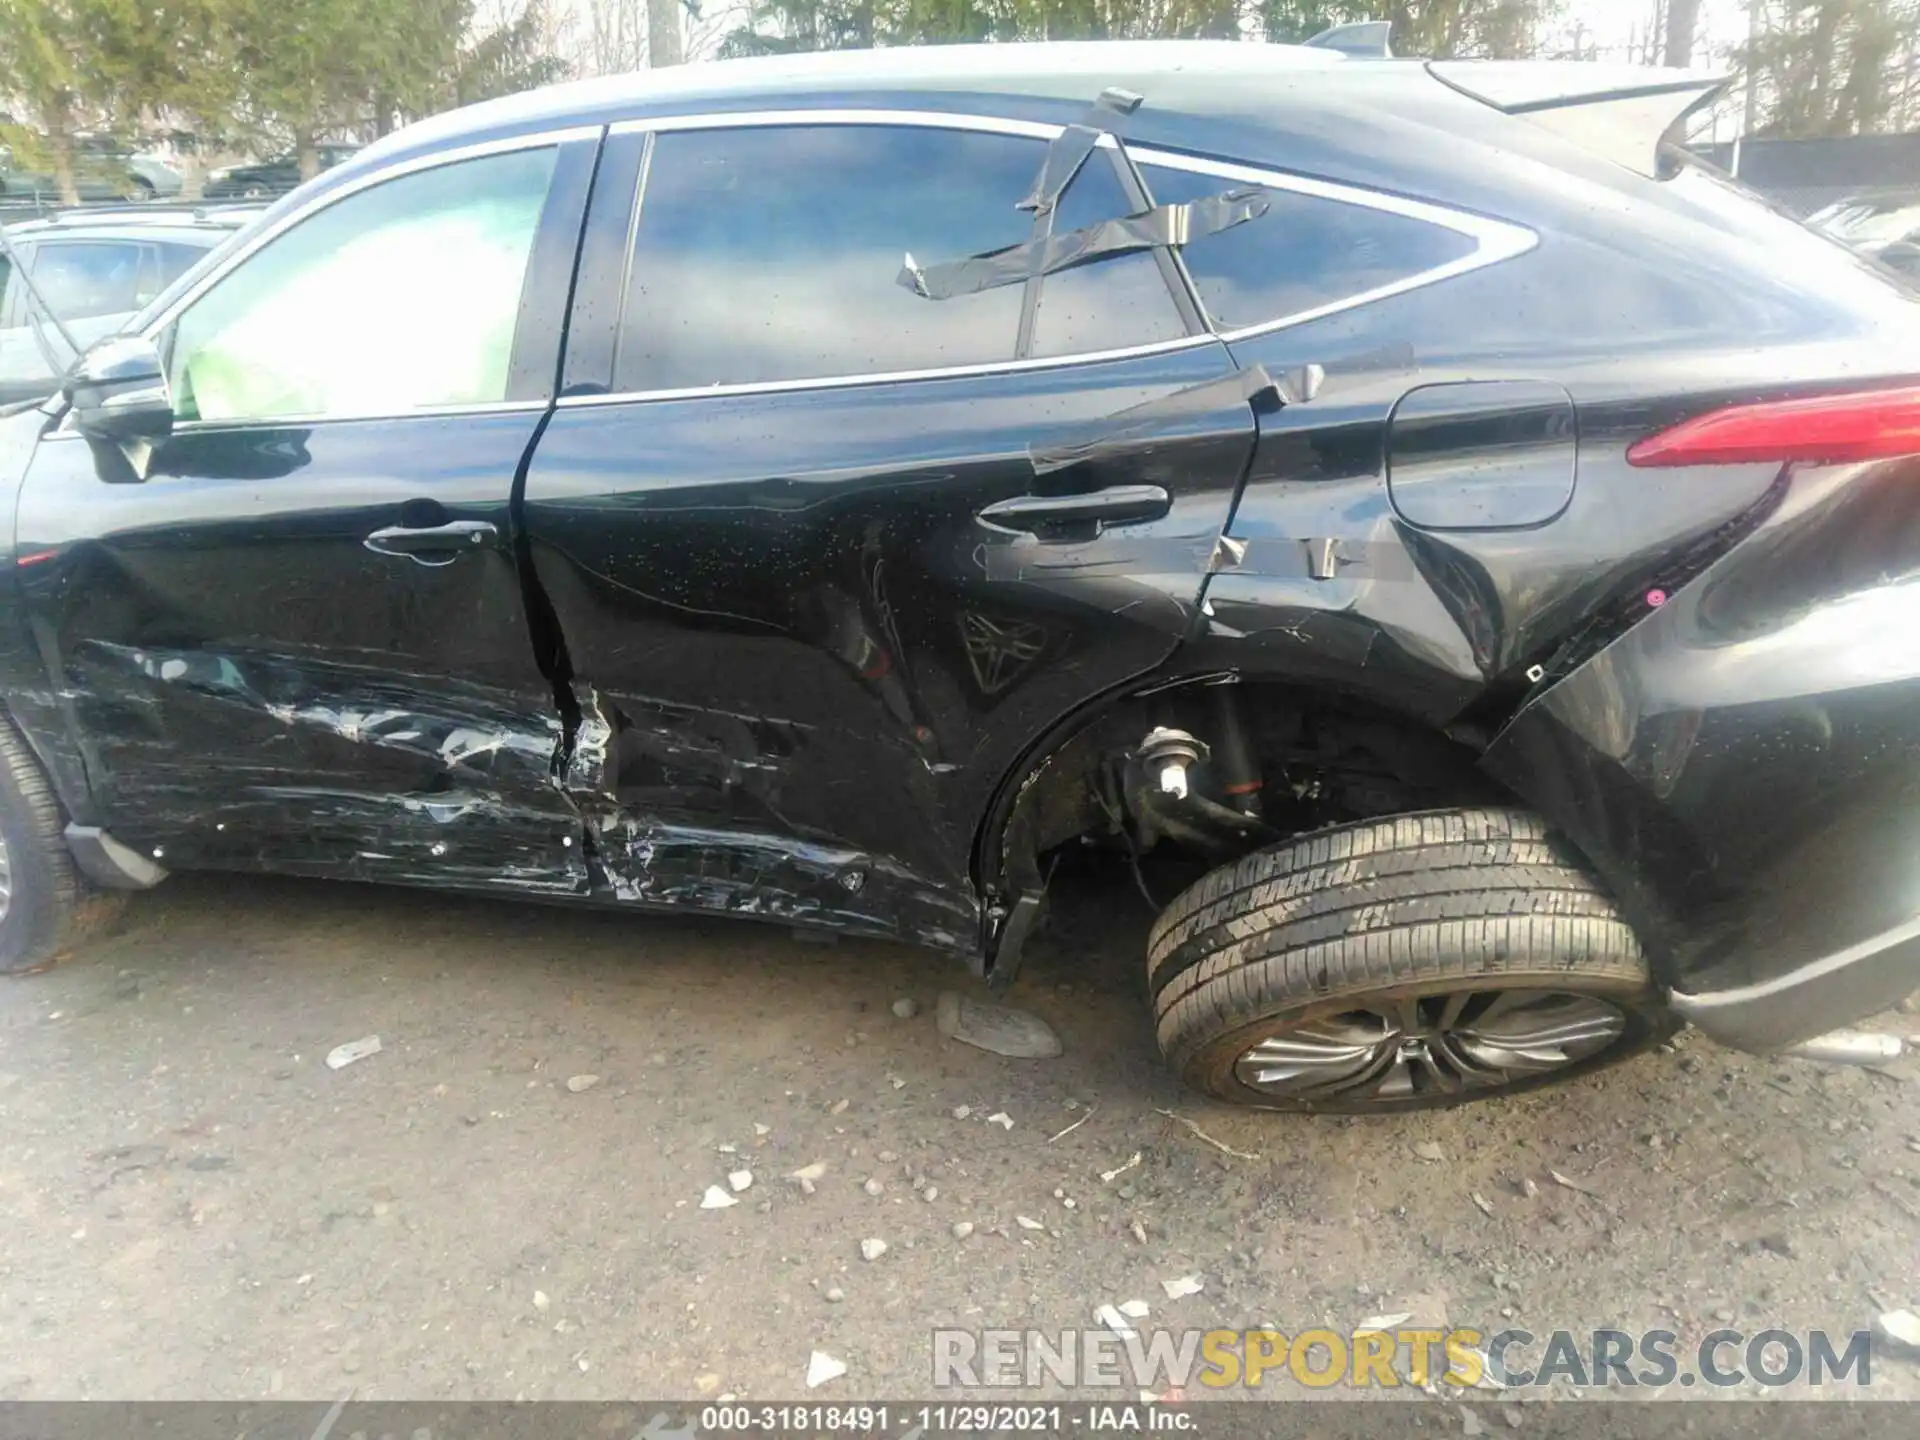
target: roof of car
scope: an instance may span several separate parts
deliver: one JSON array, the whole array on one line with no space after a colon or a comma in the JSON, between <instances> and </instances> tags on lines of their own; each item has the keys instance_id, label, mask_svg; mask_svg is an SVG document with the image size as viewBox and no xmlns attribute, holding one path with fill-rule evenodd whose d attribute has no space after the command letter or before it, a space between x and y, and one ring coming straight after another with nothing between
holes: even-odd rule
<instances>
[{"instance_id":1,"label":"roof of car","mask_svg":"<svg viewBox=\"0 0 1920 1440\"><path fill-rule=\"evenodd\" d=\"M1200 40L1023 43L908 47L766 56L709 62L567 82L475 105L417 122L367 147L358 158L362 163L483 134L522 130L542 124L593 123L624 112L738 107L741 102L833 93L938 92L1048 92L1051 82L1062 82L1057 93L1092 100L1105 86L1152 75L1306 76L1362 67L1336 51L1300 46Z\"/></svg>"},{"instance_id":2,"label":"roof of car","mask_svg":"<svg viewBox=\"0 0 1920 1440\"><path fill-rule=\"evenodd\" d=\"M57 235L70 238L113 239L167 238L185 243L211 246L263 213L263 205L189 207L130 205L74 208L46 216L5 225L6 236L12 240L24 240Z\"/></svg>"}]
</instances>

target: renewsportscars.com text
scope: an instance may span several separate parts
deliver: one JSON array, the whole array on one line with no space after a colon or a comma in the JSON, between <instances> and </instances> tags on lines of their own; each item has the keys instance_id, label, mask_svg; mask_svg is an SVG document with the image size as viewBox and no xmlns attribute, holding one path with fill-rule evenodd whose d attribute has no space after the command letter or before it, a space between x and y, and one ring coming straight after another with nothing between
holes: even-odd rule
<instances>
[{"instance_id":1,"label":"renewsportscars.com text","mask_svg":"<svg viewBox=\"0 0 1920 1440\"><path fill-rule=\"evenodd\" d=\"M1863 1330L1836 1337L1822 1331L1717 1329L1689 1343L1673 1330L1557 1330L1540 1335L1517 1327L1488 1332L1467 1328L1336 1331L1320 1328L1289 1334L1275 1330L1150 1331L1123 1335L1103 1328L1050 1331L1001 1329L933 1331L932 1381L936 1389L1031 1388L1046 1384L1188 1394L1297 1384L1308 1389L1426 1387L1526 1389L1559 1385L1613 1389L1761 1386L1866 1389L1872 1382L1872 1336Z\"/></svg>"}]
</instances>

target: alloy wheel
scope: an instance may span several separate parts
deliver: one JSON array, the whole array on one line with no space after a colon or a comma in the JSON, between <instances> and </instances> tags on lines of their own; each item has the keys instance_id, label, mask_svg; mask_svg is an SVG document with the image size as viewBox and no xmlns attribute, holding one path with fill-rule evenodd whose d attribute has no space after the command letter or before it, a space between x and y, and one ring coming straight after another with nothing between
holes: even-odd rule
<instances>
[{"instance_id":1,"label":"alloy wheel","mask_svg":"<svg viewBox=\"0 0 1920 1440\"><path fill-rule=\"evenodd\" d=\"M1540 990L1483 988L1400 998L1302 1021L1273 1033L1246 1049L1234 1066L1237 1079L1252 1090L1297 1103L1336 1099L1346 1103L1460 1095L1498 1088L1580 1063L1616 1043L1627 1030L1627 1015L1619 1006L1597 996Z\"/></svg>"}]
</instances>

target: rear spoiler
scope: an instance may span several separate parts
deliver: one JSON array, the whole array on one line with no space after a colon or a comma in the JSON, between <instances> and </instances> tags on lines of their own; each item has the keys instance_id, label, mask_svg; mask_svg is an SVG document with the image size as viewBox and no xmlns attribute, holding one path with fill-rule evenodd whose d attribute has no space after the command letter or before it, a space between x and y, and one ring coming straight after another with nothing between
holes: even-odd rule
<instances>
[{"instance_id":1,"label":"rear spoiler","mask_svg":"<svg viewBox=\"0 0 1920 1440\"><path fill-rule=\"evenodd\" d=\"M1332 50L1354 58L1394 58L1390 43L1393 26L1391 21L1364 21L1333 26L1305 41L1306 46Z\"/></svg>"},{"instance_id":2,"label":"rear spoiler","mask_svg":"<svg viewBox=\"0 0 1920 1440\"><path fill-rule=\"evenodd\" d=\"M1687 118L1716 101L1726 89L1729 77L1716 73L1573 61L1434 61L1427 68L1442 84L1505 113L1520 117L1641 174L1658 177L1661 149Z\"/></svg>"}]
</instances>

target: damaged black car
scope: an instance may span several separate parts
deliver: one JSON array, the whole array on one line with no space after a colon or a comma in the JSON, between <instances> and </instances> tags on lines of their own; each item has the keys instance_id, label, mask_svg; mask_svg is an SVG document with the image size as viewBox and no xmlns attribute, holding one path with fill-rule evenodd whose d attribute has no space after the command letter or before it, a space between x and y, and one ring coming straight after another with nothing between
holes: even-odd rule
<instances>
[{"instance_id":1,"label":"damaged black car","mask_svg":"<svg viewBox=\"0 0 1920 1440\"><path fill-rule=\"evenodd\" d=\"M388 137L285 199L81 362L57 399L0 418L8 594L0 613L1 967L57 959L97 894L208 868L399 883L549 901L732 915L914 943L1010 982L1068 853L1163 903L1144 958L1161 1049L1185 1080L1220 1099L1280 1109L1389 1110L1509 1094L1618 1061L1686 1022L1746 1050L1876 1058L1890 1041L1845 1030L1920 982L1920 298L1665 143L1715 78L1591 65L1404 61L1277 46L1163 43L934 48L732 62L562 86L436 118ZM1181 894L1145 883L1169 857L1196 879Z\"/></svg>"}]
</instances>

